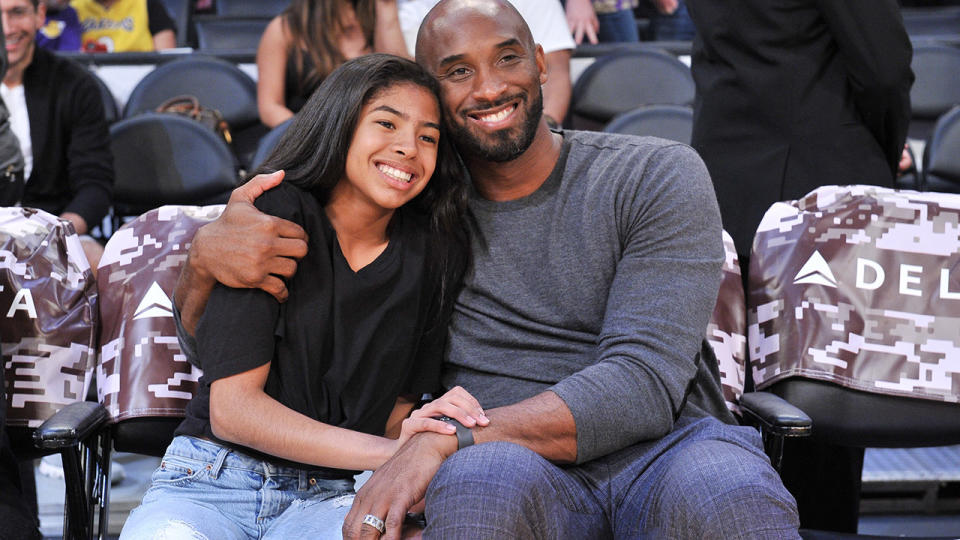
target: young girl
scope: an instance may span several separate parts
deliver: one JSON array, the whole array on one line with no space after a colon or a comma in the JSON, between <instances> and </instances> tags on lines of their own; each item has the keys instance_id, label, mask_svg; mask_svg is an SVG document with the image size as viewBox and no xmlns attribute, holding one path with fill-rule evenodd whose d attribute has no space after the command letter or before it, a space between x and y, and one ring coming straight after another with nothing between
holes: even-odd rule
<instances>
[{"instance_id":1,"label":"young girl","mask_svg":"<svg viewBox=\"0 0 960 540\"><path fill-rule=\"evenodd\" d=\"M258 82L258 108L262 123L272 128L285 121L300 109L325 77L345 61L371 52L383 52L406 56L407 51L401 29L395 0L293 0L283 12L271 21L264 32L257 52Z\"/></svg>"},{"instance_id":2,"label":"young girl","mask_svg":"<svg viewBox=\"0 0 960 540\"><path fill-rule=\"evenodd\" d=\"M412 61L378 53L349 61L331 75L305 106L261 171L286 170L285 182L256 199L262 211L299 223L309 235L308 251L288 285L289 298L283 305L262 290L215 287L197 327L197 353L205 376L140 506L128 518L122 538L316 538L339 537L342 520L349 509L356 471L380 467L414 432L429 430L454 435L451 426L432 417L447 415L469 426L487 423L477 402L459 387L407 417L418 397L439 387L439 368L450 310L468 258L468 237L461 217L465 210L465 177L442 127L436 81Z\"/></svg>"}]
</instances>

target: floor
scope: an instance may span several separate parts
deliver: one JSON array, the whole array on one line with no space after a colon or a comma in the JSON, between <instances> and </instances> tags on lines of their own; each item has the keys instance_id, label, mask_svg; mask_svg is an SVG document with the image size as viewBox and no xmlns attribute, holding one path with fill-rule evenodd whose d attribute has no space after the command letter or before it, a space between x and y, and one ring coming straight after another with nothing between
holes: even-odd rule
<instances>
[{"instance_id":1,"label":"floor","mask_svg":"<svg viewBox=\"0 0 960 540\"><path fill-rule=\"evenodd\" d=\"M864 488L863 514L859 524L859 533L896 536L940 536L960 538L960 445L929 449L868 449L865 457L863 478ZM125 478L111 488L110 523L109 530L111 535L118 534L128 513L137 505L147 487L151 473L160 459L121 453L115 456L115 463L121 464L125 470ZM38 498L42 532L46 538L59 538L62 533L63 505L63 481L37 474ZM367 475L361 475L360 481L364 481Z\"/></svg>"}]
</instances>

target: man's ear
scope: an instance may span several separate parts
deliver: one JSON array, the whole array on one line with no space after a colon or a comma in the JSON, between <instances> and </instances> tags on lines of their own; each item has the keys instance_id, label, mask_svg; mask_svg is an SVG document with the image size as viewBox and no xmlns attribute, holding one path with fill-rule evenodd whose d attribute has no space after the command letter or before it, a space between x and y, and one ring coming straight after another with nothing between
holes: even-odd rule
<instances>
[{"instance_id":1,"label":"man's ear","mask_svg":"<svg viewBox=\"0 0 960 540\"><path fill-rule=\"evenodd\" d=\"M43 27L46 21L47 6L45 0L40 0L36 8L38 24L38 30Z\"/></svg>"},{"instance_id":2,"label":"man's ear","mask_svg":"<svg viewBox=\"0 0 960 540\"><path fill-rule=\"evenodd\" d=\"M545 56L544 52L541 45L537 43L535 53L535 57L539 74L539 78L541 86L547 82L548 78Z\"/></svg>"}]
</instances>

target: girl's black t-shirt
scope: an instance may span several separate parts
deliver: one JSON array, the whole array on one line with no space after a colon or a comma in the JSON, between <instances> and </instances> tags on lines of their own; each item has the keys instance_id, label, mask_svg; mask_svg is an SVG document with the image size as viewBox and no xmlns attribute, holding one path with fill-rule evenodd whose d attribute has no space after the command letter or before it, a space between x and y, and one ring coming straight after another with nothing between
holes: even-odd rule
<instances>
[{"instance_id":1,"label":"girl's black t-shirt","mask_svg":"<svg viewBox=\"0 0 960 540\"><path fill-rule=\"evenodd\" d=\"M373 262L354 273L340 251L334 230L314 195L284 183L258 197L256 207L265 212L300 224L309 236L308 254L300 261L295 276L288 281L289 299L282 304L260 289L237 289L216 285L197 328L197 358L203 371L198 392L187 407L187 416L175 434L201 437L271 461L316 470L316 466L288 462L216 438L209 422L209 392L212 381L254 369L272 360L264 391L282 404L313 419L336 426L381 436L397 395L431 393L439 387L439 373L443 347L442 338L423 339L428 323L432 288L428 282L426 268L427 230L424 222L410 212L397 211L390 228L388 246ZM326 469L330 477L347 477L355 472ZM430 332L429 336L444 336L446 332Z\"/></svg>"}]
</instances>

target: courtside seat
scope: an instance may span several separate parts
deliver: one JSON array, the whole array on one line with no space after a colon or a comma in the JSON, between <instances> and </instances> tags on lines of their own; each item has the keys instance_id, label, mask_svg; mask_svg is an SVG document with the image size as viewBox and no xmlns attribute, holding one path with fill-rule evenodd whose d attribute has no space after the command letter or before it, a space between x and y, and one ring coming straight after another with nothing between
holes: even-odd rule
<instances>
[{"instance_id":1,"label":"courtside seat","mask_svg":"<svg viewBox=\"0 0 960 540\"><path fill-rule=\"evenodd\" d=\"M848 447L902 447L935 446L960 443L960 223L960 195L895 190L871 186L823 186L799 200L773 204L762 220L754 242L750 271L748 344L756 388L776 393L804 410L814 421L813 441Z\"/></svg>"},{"instance_id":2,"label":"courtside seat","mask_svg":"<svg viewBox=\"0 0 960 540\"><path fill-rule=\"evenodd\" d=\"M197 386L201 371L187 362L180 350L173 317L172 293L195 232L201 226L219 216L223 205L203 206L166 206L152 210L125 225L110 238L99 266L100 330L100 359L96 371L98 398L103 417L95 424L101 439L95 459L100 465L92 482L101 488L90 494L88 508L99 510L101 539L106 534L109 511L110 455L112 450L162 456L184 414L185 408ZM72 423L91 423L81 414L74 414L73 418L58 414L52 419L64 429ZM57 445L56 432L41 435L41 444Z\"/></svg>"},{"instance_id":3,"label":"courtside seat","mask_svg":"<svg viewBox=\"0 0 960 540\"><path fill-rule=\"evenodd\" d=\"M82 483L83 474L93 475L92 453L82 443L87 442L104 413L91 403L83 403L94 368L98 325L96 284L78 237L71 224L43 211L18 207L0 209L0 338L2 354L0 369L4 377L6 425L16 459L27 460L60 451L63 460L64 470L74 489L68 489L66 496L69 518L64 529L81 538L88 534L90 523L85 504L92 486ZM75 422L70 430L57 430L60 445L34 447L33 437L48 419L72 404L80 408L83 417Z\"/></svg>"}]
</instances>

